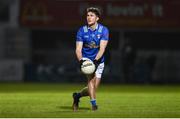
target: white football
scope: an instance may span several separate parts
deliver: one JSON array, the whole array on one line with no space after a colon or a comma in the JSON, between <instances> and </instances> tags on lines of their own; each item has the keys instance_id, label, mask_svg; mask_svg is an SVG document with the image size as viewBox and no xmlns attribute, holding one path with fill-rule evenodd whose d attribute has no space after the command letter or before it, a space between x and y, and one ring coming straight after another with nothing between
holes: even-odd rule
<instances>
[{"instance_id":1,"label":"white football","mask_svg":"<svg viewBox=\"0 0 180 119\"><path fill-rule=\"evenodd\" d=\"M81 66L81 69L82 73L90 75L88 74L90 74L94 73L95 69L95 67L94 63L90 60L86 60L86 62L85 60Z\"/></svg>"}]
</instances>

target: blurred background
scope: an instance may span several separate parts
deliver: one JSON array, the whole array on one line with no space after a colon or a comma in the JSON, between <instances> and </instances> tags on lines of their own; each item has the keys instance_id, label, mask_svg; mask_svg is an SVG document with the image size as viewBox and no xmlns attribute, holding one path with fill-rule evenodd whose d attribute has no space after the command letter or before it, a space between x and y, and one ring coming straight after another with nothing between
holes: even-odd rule
<instances>
[{"instance_id":1,"label":"blurred background","mask_svg":"<svg viewBox=\"0 0 180 119\"><path fill-rule=\"evenodd\" d=\"M56 82L60 83L68 82L72 83L85 82L82 75L79 70L78 63L75 54L75 49L76 33L80 26L84 25L86 22L85 11L87 7L94 6L99 7L103 15L102 16L100 22L108 27L110 31L110 40L106 54L106 69L105 67L102 83L114 83L125 84L129 83L142 84L175 84L180 83L180 48L179 44L180 36L180 15L178 11L180 11L180 0L97 0L43 0L0 0L0 82Z\"/></svg>"}]
</instances>

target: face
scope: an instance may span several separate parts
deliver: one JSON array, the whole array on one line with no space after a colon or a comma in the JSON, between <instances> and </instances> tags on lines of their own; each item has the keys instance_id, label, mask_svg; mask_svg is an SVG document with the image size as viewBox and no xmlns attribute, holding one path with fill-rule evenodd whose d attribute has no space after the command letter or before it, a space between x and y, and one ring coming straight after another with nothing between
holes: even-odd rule
<instances>
[{"instance_id":1,"label":"face","mask_svg":"<svg viewBox=\"0 0 180 119\"><path fill-rule=\"evenodd\" d=\"M89 26L91 26L95 24L95 22L96 24L99 19L99 17L97 17L95 13L91 12L88 12L87 15L87 22Z\"/></svg>"}]
</instances>

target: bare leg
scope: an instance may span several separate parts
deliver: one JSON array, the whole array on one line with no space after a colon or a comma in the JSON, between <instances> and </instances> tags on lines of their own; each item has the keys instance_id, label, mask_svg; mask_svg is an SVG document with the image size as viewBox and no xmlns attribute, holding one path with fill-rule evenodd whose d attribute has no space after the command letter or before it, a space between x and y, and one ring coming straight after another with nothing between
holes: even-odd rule
<instances>
[{"instance_id":1,"label":"bare leg","mask_svg":"<svg viewBox=\"0 0 180 119\"><path fill-rule=\"evenodd\" d=\"M101 79L94 77L96 76L90 75L92 76L87 76L88 80L88 84L87 87L83 88L79 93L76 93L77 101L76 101L73 102L73 106L74 110L77 110L78 108L79 99L80 97L89 96L92 104L92 110L97 110L96 99L96 91L100 83ZM75 96L74 99L75 100Z\"/></svg>"},{"instance_id":2,"label":"bare leg","mask_svg":"<svg viewBox=\"0 0 180 119\"><path fill-rule=\"evenodd\" d=\"M98 87L99 87L101 79L97 78L95 80L95 85L96 91Z\"/></svg>"},{"instance_id":3,"label":"bare leg","mask_svg":"<svg viewBox=\"0 0 180 119\"><path fill-rule=\"evenodd\" d=\"M81 97L88 96L89 96L88 86L85 87L80 91Z\"/></svg>"},{"instance_id":4,"label":"bare leg","mask_svg":"<svg viewBox=\"0 0 180 119\"><path fill-rule=\"evenodd\" d=\"M95 89L95 78L91 78L93 79L88 79L88 87L89 95L91 100L96 98Z\"/></svg>"},{"instance_id":5,"label":"bare leg","mask_svg":"<svg viewBox=\"0 0 180 119\"><path fill-rule=\"evenodd\" d=\"M88 87L89 86L85 87L80 91L81 97L89 96L89 92ZM100 83L101 79L97 78L96 77L94 83L95 81L95 93ZM90 78L90 80L91 80L91 79Z\"/></svg>"}]
</instances>

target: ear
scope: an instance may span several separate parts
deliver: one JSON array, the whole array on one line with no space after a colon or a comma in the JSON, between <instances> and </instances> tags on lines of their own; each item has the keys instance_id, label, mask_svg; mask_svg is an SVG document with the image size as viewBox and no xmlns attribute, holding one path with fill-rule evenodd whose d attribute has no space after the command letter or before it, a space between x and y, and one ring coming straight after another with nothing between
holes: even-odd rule
<instances>
[{"instance_id":1,"label":"ear","mask_svg":"<svg viewBox=\"0 0 180 119\"><path fill-rule=\"evenodd\" d=\"M97 22L99 19L99 17L97 17L96 20Z\"/></svg>"}]
</instances>

